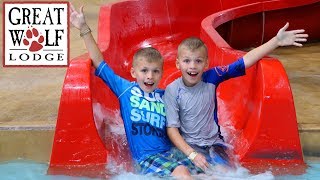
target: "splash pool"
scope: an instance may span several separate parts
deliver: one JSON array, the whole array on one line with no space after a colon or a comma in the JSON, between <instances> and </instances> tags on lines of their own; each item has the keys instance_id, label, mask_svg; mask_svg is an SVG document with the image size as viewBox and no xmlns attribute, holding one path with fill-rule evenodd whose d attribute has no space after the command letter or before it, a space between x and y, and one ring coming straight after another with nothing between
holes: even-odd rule
<instances>
[{"instance_id":1,"label":"splash pool","mask_svg":"<svg viewBox=\"0 0 320 180\"><path fill-rule=\"evenodd\" d=\"M46 180L67 180L71 179L78 180L90 180L94 178L79 177L75 177L58 175L47 175L48 164L42 163L37 163L30 161L21 160L12 161L6 162L0 164L0 176L2 180L33 180L37 179ZM269 172L261 174L256 175L252 175L244 172L239 173L236 175L226 175L222 176L217 175L211 176L198 176L194 178L199 179L221 178L236 179L289 179L293 180L314 179L320 179L320 159L316 160L317 161L311 160L307 160L308 167L305 174L297 176L288 175L280 176L274 176ZM112 179L119 179L123 180L128 179L132 180L153 179L158 179L153 177L137 175L130 173L125 172L120 175L109 177Z\"/></svg>"}]
</instances>

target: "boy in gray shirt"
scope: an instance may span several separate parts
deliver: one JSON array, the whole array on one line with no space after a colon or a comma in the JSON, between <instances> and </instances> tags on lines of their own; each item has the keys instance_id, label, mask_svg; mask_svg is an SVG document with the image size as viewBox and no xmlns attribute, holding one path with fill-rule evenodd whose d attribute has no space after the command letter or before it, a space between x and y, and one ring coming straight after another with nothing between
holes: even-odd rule
<instances>
[{"instance_id":1,"label":"boy in gray shirt","mask_svg":"<svg viewBox=\"0 0 320 180\"><path fill-rule=\"evenodd\" d=\"M298 30L286 31L289 25L288 22L284 27L280 29L276 36L264 44L252 50L230 65L215 67L204 72L204 69L208 66L207 55L207 48L203 42L197 38L188 38L181 43L178 48L178 55L176 63L177 68L181 71L182 76L167 86L164 97L167 119L167 132L169 137L175 146L179 149L198 167L205 171L209 168L209 163L218 169L226 170L226 167L231 167L228 156L225 151L224 140L220 133L220 129L217 116L217 109L216 88L222 82L231 78L241 76L245 74L245 69L250 67L256 63L261 58L280 46L286 46L290 45L301 46L303 45L297 42L305 42L308 35L302 34L305 30Z\"/></svg>"}]
</instances>

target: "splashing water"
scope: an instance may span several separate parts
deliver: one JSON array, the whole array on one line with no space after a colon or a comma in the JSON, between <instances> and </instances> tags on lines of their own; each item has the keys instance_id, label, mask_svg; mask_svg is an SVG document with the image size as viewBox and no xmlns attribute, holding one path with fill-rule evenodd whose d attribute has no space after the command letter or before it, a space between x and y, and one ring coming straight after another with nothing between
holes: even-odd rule
<instances>
[{"instance_id":1,"label":"splashing water","mask_svg":"<svg viewBox=\"0 0 320 180\"><path fill-rule=\"evenodd\" d=\"M0 163L0 174L1 180L21 180L19 179L28 180L33 180L37 179L46 180L95 180L94 178L80 177L73 177L61 175L47 175L48 164L31 162L32 161L20 160L13 161ZM204 180L217 179L240 180L266 180L270 179L285 180L289 179L292 180L301 180L316 179L320 179L320 160L312 162L308 162L309 167L307 170L306 174L295 176L291 175L279 176L274 177L270 174L268 172L256 175L251 175L246 172L241 172L241 169L238 170L240 175L238 175L238 172L233 174L227 173L223 175L215 174L211 176L207 175L200 175L194 176L194 179L199 180L206 179ZM115 180L159 180L160 178L148 176L137 175L130 172L124 172L124 173L114 176L110 179Z\"/></svg>"},{"instance_id":2,"label":"splashing water","mask_svg":"<svg viewBox=\"0 0 320 180\"><path fill-rule=\"evenodd\" d=\"M213 179L228 179L232 180L241 179L250 179L269 180L274 179L274 177L270 171L267 171L264 173L259 174L255 175L250 174L248 169L247 169L243 167L239 164L237 164L234 170L223 170L213 167L209 168L208 172L207 170L206 173L207 174L196 175L195 178L198 179L202 180Z\"/></svg>"},{"instance_id":3,"label":"splashing water","mask_svg":"<svg viewBox=\"0 0 320 180\"><path fill-rule=\"evenodd\" d=\"M123 122L119 110L112 111L102 107L102 105L98 103L93 103L94 117L97 129L101 138L105 144L106 148L108 152L108 163L106 168L109 174L118 174L124 172L133 172L133 164L126 137Z\"/></svg>"},{"instance_id":4,"label":"splashing water","mask_svg":"<svg viewBox=\"0 0 320 180\"><path fill-rule=\"evenodd\" d=\"M108 153L108 163L106 168L109 174L113 175L113 179L126 179L130 180L139 179L159 179L156 177L145 176L134 174L132 173L134 169L129 150L124 128L122 119L118 110L114 111L108 110L98 103L93 104L94 111L94 115L96 126L100 136L104 140ZM236 157L232 157L232 161L234 161L235 170L222 171L214 167L210 168L205 174L199 175L195 175L194 178L199 179L225 178L234 179L273 179L274 177L271 172L266 172L261 174L255 175L251 175L247 169L241 166ZM232 150L233 148L231 145L226 143L225 146ZM235 137L228 137L225 135L229 140Z\"/></svg>"},{"instance_id":5,"label":"splashing water","mask_svg":"<svg viewBox=\"0 0 320 180\"><path fill-rule=\"evenodd\" d=\"M94 115L96 126L100 136L103 140L109 153L108 154L108 163L106 169L111 176L110 178L114 180L156 180L161 179L153 176L133 174L133 166L122 120L119 111L111 111L103 107L98 103L93 103L94 111ZM236 156L230 156L235 166L234 170L222 171L214 167L210 168L205 174L195 175L193 177L194 179L203 180L218 179L239 180L256 179L260 180L279 179L292 179L296 180L301 179L320 179L320 162L309 163L309 167L306 174L297 176L291 175L275 176L269 171L258 174L250 174L248 169L241 166ZM49 165L25 161L15 161L12 162L0 164L0 175L1 179L45 179L55 179L59 180L70 179L69 176L60 176L45 175ZM237 136L235 134L240 132L232 133L223 134L227 141L228 142L235 141ZM71 177L74 179L90 180L93 178L79 177ZM221 129L223 133L230 131L230 127L225 127ZM226 143L225 145L230 150L234 149L231 145ZM165 178L169 180L174 178Z\"/></svg>"}]
</instances>

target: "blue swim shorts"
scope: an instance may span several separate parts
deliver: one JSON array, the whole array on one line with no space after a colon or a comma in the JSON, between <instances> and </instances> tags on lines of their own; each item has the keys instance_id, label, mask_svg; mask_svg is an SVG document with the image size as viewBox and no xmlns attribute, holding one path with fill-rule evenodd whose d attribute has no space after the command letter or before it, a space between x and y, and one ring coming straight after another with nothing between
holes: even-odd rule
<instances>
[{"instance_id":1,"label":"blue swim shorts","mask_svg":"<svg viewBox=\"0 0 320 180\"><path fill-rule=\"evenodd\" d=\"M191 174L196 174L202 171L193 164L182 152L175 148L172 148L171 150L153 155L144 160L139 163L139 170L141 174L155 175L161 177L170 176L174 169L180 165L183 165L188 168Z\"/></svg>"},{"instance_id":2,"label":"blue swim shorts","mask_svg":"<svg viewBox=\"0 0 320 180\"><path fill-rule=\"evenodd\" d=\"M203 146L191 145L196 151L201 153L205 156L207 160L210 164L215 165L219 164L221 165L230 166L230 159L227 153L225 152L226 148L224 145L220 144L215 144L211 146Z\"/></svg>"}]
</instances>

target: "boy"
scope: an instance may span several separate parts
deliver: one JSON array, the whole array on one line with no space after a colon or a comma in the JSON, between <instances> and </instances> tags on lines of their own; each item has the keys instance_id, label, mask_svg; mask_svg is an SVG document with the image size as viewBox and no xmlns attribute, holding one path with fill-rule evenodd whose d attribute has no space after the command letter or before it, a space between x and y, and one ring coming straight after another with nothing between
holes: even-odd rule
<instances>
[{"instance_id":1,"label":"boy","mask_svg":"<svg viewBox=\"0 0 320 180\"><path fill-rule=\"evenodd\" d=\"M197 38L188 38L181 43L178 48L178 56L176 62L176 67L182 72L182 77L177 79L167 86L164 98L167 117L167 132L169 137L175 146L179 149L198 167L206 171L210 164L216 168L224 171L231 167L228 156L225 151L224 141L220 133L220 128L218 124L217 112L216 87L222 82L231 78L241 76L245 74L245 69L253 65L260 59L279 46L287 46L289 45L302 46L299 42L305 42L308 35L302 34L304 30L285 31L289 26L288 22L284 27L280 29L276 36L264 44L252 50L239 59L235 62L227 66L215 67L204 72L204 69L208 66L207 57L207 48L203 42Z\"/></svg>"},{"instance_id":2,"label":"boy","mask_svg":"<svg viewBox=\"0 0 320 180\"><path fill-rule=\"evenodd\" d=\"M162 98L164 91L156 88L161 78L163 70L163 60L161 55L155 48L143 48L136 52L133 58L133 66L131 69L131 74L136 80L136 82L131 82L116 75L113 71L103 60L102 54L97 45L85 20L83 12L83 6L80 7L80 12L75 11L74 7L71 4L70 15L70 21L76 28L80 30L80 35L84 41L90 57L96 70L95 74L101 78L110 88L119 99L121 114L123 120L127 138L131 153L135 163L138 164L141 174L152 174L160 176L166 176L170 175L180 177L190 178L190 172L185 166L192 165L192 162L185 158L181 159L174 156L173 151L171 151L172 145L166 133L166 120L163 101Z\"/></svg>"}]
</instances>

